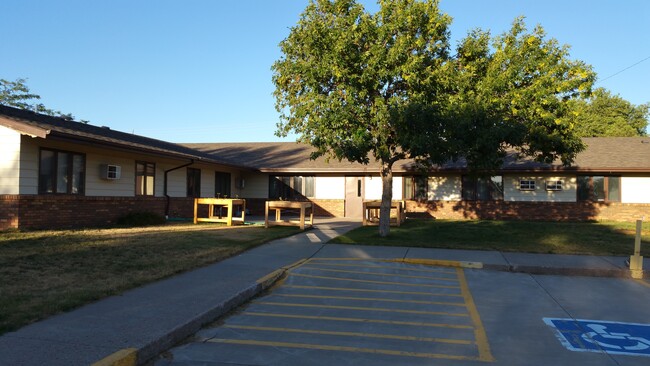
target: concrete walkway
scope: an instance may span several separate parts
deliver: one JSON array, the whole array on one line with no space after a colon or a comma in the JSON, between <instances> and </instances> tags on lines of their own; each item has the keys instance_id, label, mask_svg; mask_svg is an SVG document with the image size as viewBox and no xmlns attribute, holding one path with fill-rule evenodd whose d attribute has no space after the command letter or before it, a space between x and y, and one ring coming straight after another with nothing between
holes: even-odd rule
<instances>
[{"instance_id":1,"label":"concrete walkway","mask_svg":"<svg viewBox=\"0 0 650 366\"><path fill-rule=\"evenodd\" d=\"M277 240L218 263L110 297L67 313L55 316L0 337L0 365L89 365L99 361L99 365L127 365L145 362L192 334L208 323L248 300L275 282L283 273L283 269L302 259L313 257L328 258L357 258L459 261L462 266L525 273L629 277L624 257L607 257L513 253L397 247L383 247L325 244L330 239L351 230L361 224L338 219L319 219L314 229L288 238ZM650 268L650 261L646 260L643 268Z\"/></svg>"}]
</instances>

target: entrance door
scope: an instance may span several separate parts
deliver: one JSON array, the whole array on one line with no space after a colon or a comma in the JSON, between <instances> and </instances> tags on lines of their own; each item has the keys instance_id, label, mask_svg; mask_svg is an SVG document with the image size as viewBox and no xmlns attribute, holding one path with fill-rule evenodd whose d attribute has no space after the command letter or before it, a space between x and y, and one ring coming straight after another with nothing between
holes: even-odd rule
<instances>
[{"instance_id":1,"label":"entrance door","mask_svg":"<svg viewBox=\"0 0 650 366\"><path fill-rule=\"evenodd\" d=\"M364 181L364 177L346 177L346 184L345 207L345 217L350 218L362 219L363 215Z\"/></svg>"}]
</instances>

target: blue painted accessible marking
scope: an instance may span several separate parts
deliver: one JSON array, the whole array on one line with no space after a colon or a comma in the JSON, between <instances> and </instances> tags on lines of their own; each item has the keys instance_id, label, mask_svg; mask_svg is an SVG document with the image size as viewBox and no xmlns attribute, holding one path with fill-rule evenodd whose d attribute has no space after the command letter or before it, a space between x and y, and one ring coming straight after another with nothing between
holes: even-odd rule
<instances>
[{"instance_id":1,"label":"blue painted accessible marking","mask_svg":"<svg viewBox=\"0 0 650 366\"><path fill-rule=\"evenodd\" d=\"M642 356L650 357L650 324L627 323L596 320L549 318L543 318L546 324L556 329L558 338L566 348L573 351L604 352L611 354Z\"/></svg>"}]
</instances>

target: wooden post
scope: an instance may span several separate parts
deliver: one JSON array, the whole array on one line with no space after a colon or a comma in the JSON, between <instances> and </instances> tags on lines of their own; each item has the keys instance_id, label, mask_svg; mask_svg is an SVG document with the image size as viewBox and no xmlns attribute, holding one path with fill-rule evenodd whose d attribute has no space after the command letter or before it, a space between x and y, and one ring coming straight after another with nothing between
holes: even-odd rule
<instances>
[{"instance_id":1,"label":"wooden post","mask_svg":"<svg viewBox=\"0 0 650 366\"><path fill-rule=\"evenodd\" d=\"M304 205L301 205L300 208L300 229L303 230L305 229L305 210L306 210Z\"/></svg>"},{"instance_id":2,"label":"wooden post","mask_svg":"<svg viewBox=\"0 0 650 366\"><path fill-rule=\"evenodd\" d=\"M195 198L194 203L194 218L193 223L196 224L198 223L198 219L197 221L198 215L197 217L198 211L198 199Z\"/></svg>"},{"instance_id":3,"label":"wooden post","mask_svg":"<svg viewBox=\"0 0 650 366\"><path fill-rule=\"evenodd\" d=\"M641 238L642 226L643 220L636 220L636 234L635 241L634 254L630 258L630 269L632 278L637 279L643 279L643 257L639 254L641 254Z\"/></svg>"},{"instance_id":4,"label":"wooden post","mask_svg":"<svg viewBox=\"0 0 650 366\"><path fill-rule=\"evenodd\" d=\"M265 228L268 228L269 226L269 218L268 220L269 212L269 202L268 200L265 204Z\"/></svg>"},{"instance_id":5,"label":"wooden post","mask_svg":"<svg viewBox=\"0 0 650 366\"><path fill-rule=\"evenodd\" d=\"M227 211L228 209L227 216L227 226L232 226L233 208L233 202L231 201L229 201L227 205Z\"/></svg>"}]
</instances>

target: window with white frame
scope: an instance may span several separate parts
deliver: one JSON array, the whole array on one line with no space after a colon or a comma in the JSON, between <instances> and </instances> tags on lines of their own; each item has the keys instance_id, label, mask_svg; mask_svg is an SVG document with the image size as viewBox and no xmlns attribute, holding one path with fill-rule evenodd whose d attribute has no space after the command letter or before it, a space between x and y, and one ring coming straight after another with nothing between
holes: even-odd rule
<instances>
[{"instance_id":1,"label":"window with white frame","mask_svg":"<svg viewBox=\"0 0 650 366\"><path fill-rule=\"evenodd\" d=\"M519 189L523 191L532 191L536 189L536 181L534 180L520 180L519 185Z\"/></svg>"},{"instance_id":2,"label":"window with white frame","mask_svg":"<svg viewBox=\"0 0 650 366\"><path fill-rule=\"evenodd\" d=\"M549 191L561 191L563 190L564 182L561 180L547 180L546 183L546 190Z\"/></svg>"}]
</instances>

